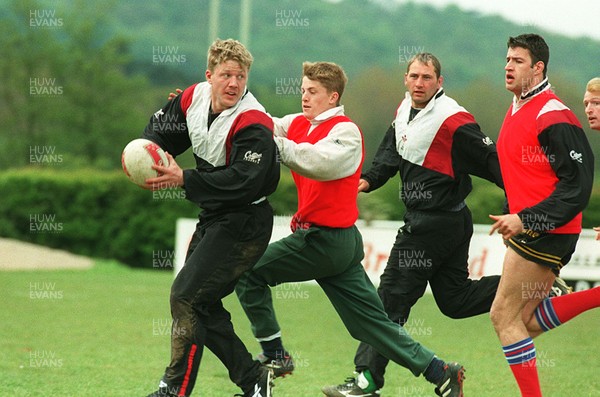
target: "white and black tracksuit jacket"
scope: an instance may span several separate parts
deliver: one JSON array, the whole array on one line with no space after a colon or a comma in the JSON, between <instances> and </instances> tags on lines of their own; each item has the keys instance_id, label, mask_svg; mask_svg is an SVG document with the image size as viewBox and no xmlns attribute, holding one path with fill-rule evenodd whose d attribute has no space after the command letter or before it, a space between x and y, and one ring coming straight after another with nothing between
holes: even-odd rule
<instances>
[{"instance_id":1,"label":"white and black tracksuit jacket","mask_svg":"<svg viewBox=\"0 0 600 397\"><path fill-rule=\"evenodd\" d=\"M427 105L411 119L411 100L408 92L398 108L395 119L383 138L371 167L362 177L370 183L369 192L380 187L399 171L402 182L401 197L408 210L452 210L463 205L463 201L472 189L470 174L486 179L503 188L503 186L495 144L491 139L482 133L473 116L440 89Z\"/></svg>"}]
</instances>

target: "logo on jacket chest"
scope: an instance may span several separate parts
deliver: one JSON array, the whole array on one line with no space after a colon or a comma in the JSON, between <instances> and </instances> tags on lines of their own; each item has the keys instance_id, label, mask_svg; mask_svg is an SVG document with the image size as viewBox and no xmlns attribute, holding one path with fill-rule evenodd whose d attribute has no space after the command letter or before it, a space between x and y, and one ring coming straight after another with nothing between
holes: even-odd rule
<instances>
[{"instance_id":1,"label":"logo on jacket chest","mask_svg":"<svg viewBox=\"0 0 600 397\"><path fill-rule=\"evenodd\" d=\"M399 151L403 151L405 147L408 140L406 133L404 133L400 136L399 143Z\"/></svg>"},{"instance_id":2,"label":"logo on jacket chest","mask_svg":"<svg viewBox=\"0 0 600 397\"><path fill-rule=\"evenodd\" d=\"M247 151L244 156L244 160L247 161L257 164L259 164L262 158L262 154L259 154L255 152L249 151Z\"/></svg>"},{"instance_id":3,"label":"logo on jacket chest","mask_svg":"<svg viewBox=\"0 0 600 397\"><path fill-rule=\"evenodd\" d=\"M397 126L396 133L396 143L398 154L405 160L417 165L421 165L423 164L431 146L436 137L436 133L440 128L415 128L415 125L408 129L408 126Z\"/></svg>"}]
</instances>

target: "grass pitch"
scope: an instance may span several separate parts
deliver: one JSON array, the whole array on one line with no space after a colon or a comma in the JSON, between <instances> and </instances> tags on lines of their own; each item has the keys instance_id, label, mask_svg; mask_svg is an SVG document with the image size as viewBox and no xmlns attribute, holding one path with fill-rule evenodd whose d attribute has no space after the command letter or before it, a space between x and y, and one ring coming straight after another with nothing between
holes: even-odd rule
<instances>
[{"instance_id":1,"label":"grass pitch","mask_svg":"<svg viewBox=\"0 0 600 397\"><path fill-rule=\"evenodd\" d=\"M168 272L130 269L112 262L98 262L92 271L0 272L0 395L24 397L98 397L145 396L154 390L169 358L170 314L167 299L173 275ZM276 287L273 294L283 332L284 343L296 359L297 368L293 376L276 380L275 397L321 396L320 387L327 384L336 384L352 373L355 342L349 335L321 290L316 285L289 284ZM464 320L452 320L441 315L430 295L426 295L413 310L407 328L417 340L435 351L443 359L460 361L468 369L464 395L475 397L501 397L520 396L504 358L488 317L484 315ZM598 372L600 309L584 314L536 340L540 377L546 397L583 397L600 396ZM225 368L210 352L206 349L193 396L218 397L231 396L240 390L229 381ZM433 387L421 377L415 378L405 369L390 363L382 395L392 397L433 397ZM250 332L248 322L235 297L229 296L225 306L231 311L237 331L253 354L260 351Z\"/></svg>"}]
</instances>

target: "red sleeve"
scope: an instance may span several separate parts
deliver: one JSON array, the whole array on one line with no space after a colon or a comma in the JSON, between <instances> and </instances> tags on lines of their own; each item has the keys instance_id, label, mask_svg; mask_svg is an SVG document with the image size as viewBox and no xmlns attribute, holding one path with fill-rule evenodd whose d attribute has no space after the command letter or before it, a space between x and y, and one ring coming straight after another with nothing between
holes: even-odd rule
<instances>
[{"instance_id":1,"label":"red sleeve","mask_svg":"<svg viewBox=\"0 0 600 397\"><path fill-rule=\"evenodd\" d=\"M181 109L184 115L187 117L187 111L191 104L193 97L194 92L197 85L198 84L194 84L186 89L184 91L181 95L181 99L180 103Z\"/></svg>"},{"instance_id":2,"label":"red sleeve","mask_svg":"<svg viewBox=\"0 0 600 397\"><path fill-rule=\"evenodd\" d=\"M471 124L475 123L473 116L467 112L458 112L446 119L438 131L435 137L431 143L423 162L423 167L445 174L453 178L455 177L453 159L451 155L452 151L454 135L458 128L466 124Z\"/></svg>"},{"instance_id":3,"label":"red sleeve","mask_svg":"<svg viewBox=\"0 0 600 397\"><path fill-rule=\"evenodd\" d=\"M263 112L258 110L248 110L237 116L233 123L228 135L226 142L226 161L229 166L233 138L235 134L251 125L258 124L262 125L272 132L274 128L274 124L271 118Z\"/></svg>"}]
</instances>

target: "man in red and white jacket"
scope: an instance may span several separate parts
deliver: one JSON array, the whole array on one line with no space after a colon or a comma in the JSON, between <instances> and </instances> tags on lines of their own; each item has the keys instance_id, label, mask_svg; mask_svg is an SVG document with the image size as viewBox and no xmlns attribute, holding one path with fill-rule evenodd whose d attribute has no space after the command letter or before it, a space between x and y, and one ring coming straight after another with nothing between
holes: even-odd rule
<instances>
[{"instance_id":1,"label":"man in red and white jacket","mask_svg":"<svg viewBox=\"0 0 600 397\"><path fill-rule=\"evenodd\" d=\"M507 246L500 283L491 311L491 319L502 346L503 351L523 397L542 397L536 364L536 352L532 338L561 325L584 311L600 306L600 287L556 297L548 297L552 285L561 268L567 264L573 254L582 226L582 211L589 201L593 180L594 157L581 125L572 112L552 91L546 75L550 51L543 38L533 33L509 38L505 70L505 86L515 96L500 131L497 148L510 214L490 216L494 221L490 234L496 231L501 234Z\"/></svg>"},{"instance_id":2,"label":"man in red and white jacket","mask_svg":"<svg viewBox=\"0 0 600 397\"><path fill-rule=\"evenodd\" d=\"M341 67L332 63L318 62L303 64L302 95L302 114L288 116L275 121L275 141L279 149L282 162L291 169L298 191L298 210L292 219L290 236L270 244L264 255L251 271L241 277L235 289L252 325L252 331L263 349L262 361L275 369L276 376L291 371L291 358L283 347L280 328L275 316L269 287L283 283L316 280L331 301L347 329L354 338L368 343L391 360L407 368L416 376L422 374L445 396L462 397L463 367L457 363L447 364L435 356L433 352L412 339L401 326L388 318L382 304L361 263L364 255L362 237L354 224L358 216L357 202L358 186L364 154L361 131L347 116L339 103L347 79Z\"/></svg>"}]
</instances>

